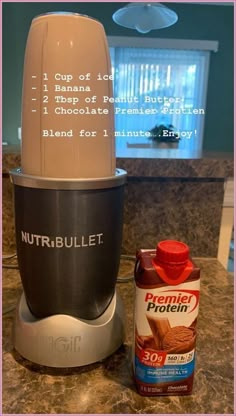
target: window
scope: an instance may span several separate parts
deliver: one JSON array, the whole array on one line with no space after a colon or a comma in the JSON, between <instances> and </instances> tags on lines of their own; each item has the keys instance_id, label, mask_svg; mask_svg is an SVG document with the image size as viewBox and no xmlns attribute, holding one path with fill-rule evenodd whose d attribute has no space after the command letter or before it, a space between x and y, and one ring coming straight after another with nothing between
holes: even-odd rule
<instances>
[{"instance_id":1,"label":"window","mask_svg":"<svg viewBox=\"0 0 236 416\"><path fill-rule=\"evenodd\" d=\"M180 132L179 149L201 150L202 144L207 86L209 59L209 50L176 49L147 47L114 46L110 45L110 52L112 65L114 97L116 98L115 107L115 128L117 137L122 134L125 138L136 137L136 142L148 141L148 131L157 124L172 124L175 131ZM142 131L143 137L139 136Z\"/></svg>"}]
</instances>

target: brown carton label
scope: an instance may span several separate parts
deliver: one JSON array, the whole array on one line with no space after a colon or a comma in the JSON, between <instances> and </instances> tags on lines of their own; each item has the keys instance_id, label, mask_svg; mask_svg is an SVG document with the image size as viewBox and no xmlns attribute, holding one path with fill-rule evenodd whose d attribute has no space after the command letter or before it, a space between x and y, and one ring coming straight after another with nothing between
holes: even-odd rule
<instances>
[{"instance_id":1,"label":"brown carton label","mask_svg":"<svg viewBox=\"0 0 236 416\"><path fill-rule=\"evenodd\" d=\"M196 326L199 306L200 270L192 263L187 265L188 271L184 270L185 280L178 284L167 284L161 277L162 273L158 274L152 263L152 259L155 252L150 252L139 253L137 266L135 274L136 284L135 315L135 327L134 366L135 380L140 393L146 395L163 395L190 394L192 389L195 361L196 333Z\"/></svg>"}]
</instances>

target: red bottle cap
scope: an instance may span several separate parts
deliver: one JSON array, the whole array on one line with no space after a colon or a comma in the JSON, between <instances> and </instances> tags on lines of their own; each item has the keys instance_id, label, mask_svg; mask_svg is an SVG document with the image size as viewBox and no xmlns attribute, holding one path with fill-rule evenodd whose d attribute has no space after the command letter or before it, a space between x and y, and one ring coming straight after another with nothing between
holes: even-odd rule
<instances>
[{"instance_id":1,"label":"red bottle cap","mask_svg":"<svg viewBox=\"0 0 236 416\"><path fill-rule=\"evenodd\" d=\"M156 255L153 259L153 265L157 272L160 278L166 283L171 285L175 285L183 283L188 277L191 273L193 269L193 265L189 258L189 248L186 244L179 241L171 240L165 240L158 243L156 250Z\"/></svg>"},{"instance_id":2,"label":"red bottle cap","mask_svg":"<svg viewBox=\"0 0 236 416\"><path fill-rule=\"evenodd\" d=\"M156 256L154 260L157 263L167 263L171 265L185 265L189 258L189 247L184 243L178 241L172 240L165 240L160 242L159 242L156 249Z\"/></svg>"}]
</instances>

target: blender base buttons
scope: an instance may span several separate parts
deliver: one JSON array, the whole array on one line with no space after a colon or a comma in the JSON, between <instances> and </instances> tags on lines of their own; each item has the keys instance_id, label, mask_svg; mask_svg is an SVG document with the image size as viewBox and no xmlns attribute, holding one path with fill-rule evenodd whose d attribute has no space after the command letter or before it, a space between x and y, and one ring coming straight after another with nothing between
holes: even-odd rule
<instances>
[{"instance_id":1,"label":"blender base buttons","mask_svg":"<svg viewBox=\"0 0 236 416\"><path fill-rule=\"evenodd\" d=\"M35 318L30 311L23 292L17 307L13 331L14 347L23 357L35 363L46 366L53 367L76 367L90 364L104 359L113 353L120 347L124 340L125 333L124 326L124 311L121 298L115 293L110 304L101 316L94 320L83 320L67 315L58 314L41 319Z\"/></svg>"}]
</instances>

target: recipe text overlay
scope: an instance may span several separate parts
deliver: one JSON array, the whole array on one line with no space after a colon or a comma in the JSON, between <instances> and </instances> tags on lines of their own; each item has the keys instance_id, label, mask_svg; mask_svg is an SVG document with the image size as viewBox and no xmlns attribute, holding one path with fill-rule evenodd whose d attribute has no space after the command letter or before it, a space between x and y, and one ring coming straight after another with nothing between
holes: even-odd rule
<instances>
[{"instance_id":1,"label":"recipe text overlay","mask_svg":"<svg viewBox=\"0 0 236 416\"><path fill-rule=\"evenodd\" d=\"M202 108L189 108L185 106L185 97L155 96L150 94L144 93L141 98L136 96L124 97L113 97L105 95L96 95L93 90L94 85L94 81L101 82L113 81L113 76L99 73L95 76L90 73L80 74L75 77L71 74L56 73L50 76L45 71L41 81L36 74L32 74L32 95L31 99L32 105L31 112L36 114L39 110L45 117L53 113L58 119L58 125L61 116L65 117L72 116L86 116L109 115L112 108L112 117L114 104L114 115L128 116L133 115L139 116L168 115L189 115L204 116L206 111ZM81 129L75 132L73 127L66 131L50 129L43 129L41 133L42 137L96 137L98 133L96 129L91 130ZM153 136L151 132L140 129L128 131L123 130L114 132L115 137L148 137ZM172 132L164 130L163 136L175 136L188 139L197 134L197 131L185 130ZM103 137L109 137L109 132L103 128ZM41 89L41 95L36 94L38 89Z\"/></svg>"}]
</instances>

